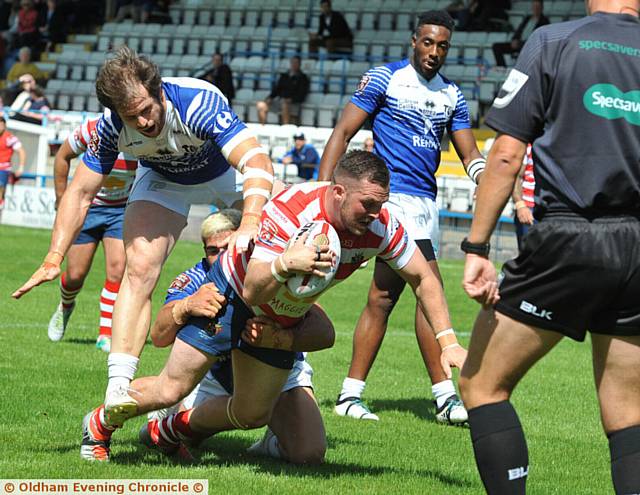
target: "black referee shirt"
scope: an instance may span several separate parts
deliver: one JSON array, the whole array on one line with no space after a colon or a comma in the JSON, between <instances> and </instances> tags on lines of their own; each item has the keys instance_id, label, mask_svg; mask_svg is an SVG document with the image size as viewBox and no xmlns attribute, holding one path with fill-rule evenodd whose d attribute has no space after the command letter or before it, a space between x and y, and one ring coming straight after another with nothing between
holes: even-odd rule
<instances>
[{"instance_id":1,"label":"black referee shirt","mask_svg":"<svg viewBox=\"0 0 640 495\"><path fill-rule=\"evenodd\" d=\"M533 153L536 182L536 217L541 218L546 211L571 211L586 216L626 214L640 215L640 21L631 15L598 13L583 19L541 27L532 33L488 114L486 121L491 128L526 142L534 142Z\"/></svg>"}]
</instances>

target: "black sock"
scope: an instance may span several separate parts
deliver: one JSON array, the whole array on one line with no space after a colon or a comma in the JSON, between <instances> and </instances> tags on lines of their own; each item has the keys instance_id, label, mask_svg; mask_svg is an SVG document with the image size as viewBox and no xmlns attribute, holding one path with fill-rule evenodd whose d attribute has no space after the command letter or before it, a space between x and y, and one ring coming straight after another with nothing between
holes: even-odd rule
<instances>
[{"instance_id":1,"label":"black sock","mask_svg":"<svg viewBox=\"0 0 640 495\"><path fill-rule=\"evenodd\" d=\"M637 425L616 431L608 435L611 460L611 469L613 482L616 494L621 495L635 494L640 493L640 425Z\"/></svg>"},{"instance_id":2,"label":"black sock","mask_svg":"<svg viewBox=\"0 0 640 495\"><path fill-rule=\"evenodd\" d=\"M528 452L526 442L522 428L516 412L508 400L477 407L468 411L472 439L476 463L486 490L488 494L525 494L526 482L528 471Z\"/></svg>"}]
</instances>

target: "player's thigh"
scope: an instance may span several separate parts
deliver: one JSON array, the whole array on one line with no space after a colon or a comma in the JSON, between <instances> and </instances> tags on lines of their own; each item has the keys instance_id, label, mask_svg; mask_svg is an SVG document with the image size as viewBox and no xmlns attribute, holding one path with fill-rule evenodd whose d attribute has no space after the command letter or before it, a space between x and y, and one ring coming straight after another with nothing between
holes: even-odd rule
<instances>
[{"instance_id":1,"label":"player's thigh","mask_svg":"<svg viewBox=\"0 0 640 495\"><path fill-rule=\"evenodd\" d=\"M374 269L374 273L368 296L368 304L386 311L390 312L400 297L404 288L406 283L387 263L376 257Z\"/></svg>"},{"instance_id":2,"label":"player's thigh","mask_svg":"<svg viewBox=\"0 0 640 495\"><path fill-rule=\"evenodd\" d=\"M514 387L529 369L561 340L562 334L529 326L491 309L481 311L476 319L468 351L468 355L460 376L460 385L465 405L469 408L508 399Z\"/></svg>"},{"instance_id":3,"label":"player's thigh","mask_svg":"<svg viewBox=\"0 0 640 495\"><path fill-rule=\"evenodd\" d=\"M279 368L269 365L238 349L233 349L232 354L233 382L234 392L232 406L234 414L241 423L249 425L262 425L267 423L271 416L272 411L280 395L281 390L287 379L290 370Z\"/></svg>"},{"instance_id":4,"label":"player's thigh","mask_svg":"<svg viewBox=\"0 0 640 495\"><path fill-rule=\"evenodd\" d=\"M66 266L67 280L71 283L82 284L87 275L90 270L95 252L96 252L98 243L96 242L89 242L72 245L67 252L67 268Z\"/></svg>"},{"instance_id":5,"label":"player's thigh","mask_svg":"<svg viewBox=\"0 0 640 495\"><path fill-rule=\"evenodd\" d=\"M108 280L115 282L119 282L122 278L125 266L125 254L124 243L122 239L110 237L103 237L103 245L105 256L106 275Z\"/></svg>"},{"instance_id":6,"label":"player's thigh","mask_svg":"<svg viewBox=\"0 0 640 495\"><path fill-rule=\"evenodd\" d=\"M153 273L159 273L160 269L173 247L186 223L186 217L160 205L149 201L135 201L127 206L125 217L123 234L126 253L127 270L144 273L149 270Z\"/></svg>"},{"instance_id":7,"label":"player's thigh","mask_svg":"<svg viewBox=\"0 0 640 495\"><path fill-rule=\"evenodd\" d=\"M631 426L640 424L640 336L614 336L591 333L592 341L593 362L595 382L599 400L603 427L607 433Z\"/></svg>"},{"instance_id":8,"label":"player's thigh","mask_svg":"<svg viewBox=\"0 0 640 495\"><path fill-rule=\"evenodd\" d=\"M162 395L166 395L176 402L187 396L202 379L215 361L215 357L196 348L179 339L176 339L171 350L169 357L165 365L158 378L157 389Z\"/></svg>"},{"instance_id":9,"label":"player's thigh","mask_svg":"<svg viewBox=\"0 0 640 495\"><path fill-rule=\"evenodd\" d=\"M297 387L281 393L273 412L269 425L277 436L281 445L292 462L320 462L324 456L326 449L326 435L322 417L315 398L312 387Z\"/></svg>"}]
</instances>

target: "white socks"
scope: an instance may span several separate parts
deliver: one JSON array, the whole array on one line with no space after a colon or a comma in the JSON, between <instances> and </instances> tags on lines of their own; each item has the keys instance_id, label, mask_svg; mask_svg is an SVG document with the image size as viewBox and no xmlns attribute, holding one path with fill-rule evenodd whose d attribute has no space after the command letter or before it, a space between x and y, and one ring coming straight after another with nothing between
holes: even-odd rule
<instances>
[{"instance_id":1,"label":"white socks","mask_svg":"<svg viewBox=\"0 0 640 495\"><path fill-rule=\"evenodd\" d=\"M450 396L457 394L452 380L446 380L432 385L432 393L436 401L436 405L439 409Z\"/></svg>"},{"instance_id":2,"label":"white socks","mask_svg":"<svg viewBox=\"0 0 640 495\"><path fill-rule=\"evenodd\" d=\"M108 376L109 380L107 389L114 388L120 386L128 387L134 376L137 369L139 358L125 353L110 353L108 357Z\"/></svg>"},{"instance_id":3,"label":"white socks","mask_svg":"<svg viewBox=\"0 0 640 495\"><path fill-rule=\"evenodd\" d=\"M343 382L342 390L339 396L338 402L348 397L352 397L361 398L362 395L365 388L366 383L367 382L347 377L346 377Z\"/></svg>"}]
</instances>

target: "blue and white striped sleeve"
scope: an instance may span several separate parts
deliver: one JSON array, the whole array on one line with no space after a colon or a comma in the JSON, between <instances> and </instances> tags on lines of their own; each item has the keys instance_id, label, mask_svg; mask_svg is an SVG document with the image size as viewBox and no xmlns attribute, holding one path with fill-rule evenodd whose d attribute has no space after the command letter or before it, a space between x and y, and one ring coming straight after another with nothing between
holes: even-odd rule
<instances>
[{"instance_id":1,"label":"blue and white striped sleeve","mask_svg":"<svg viewBox=\"0 0 640 495\"><path fill-rule=\"evenodd\" d=\"M384 103L387 88L391 78L392 72L387 66L382 66L371 69L363 75L353 96L351 102L369 114L373 113Z\"/></svg>"},{"instance_id":2,"label":"blue and white striped sleeve","mask_svg":"<svg viewBox=\"0 0 640 495\"><path fill-rule=\"evenodd\" d=\"M223 96L214 91L203 89L194 96L186 111L186 123L201 140L211 139L222 149L231 141L240 141L243 135L247 135L244 139L253 135L249 133L246 126L232 110Z\"/></svg>"},{"instance_id":3,"label":"blue and white striped sleeve","mask_svg":"<svg viewBox=\"0 0 640 495\"><path fill-rule=\"evenodd\" d=\"M86 151L83 157L83 162L93 171L107 176L111 171L118 156L118 143L119 131L112 121L111 114L107 109L97 122L95 129L91 134Z\"/></svg>"},{"instance_id":4,"label":"blue and white striped sleeve","mask_svg":"<svg viewBox=\"0 0 640 495\"><path fill-rule=\"evenodd\" d=\"M455 86L457 101L452 117L448 124L448 132L454 132L458 130L471 128L470 115L466 101L462 93L459 88Z\"/></svg>"},{"instance_id":5,"label":"blue and white striped sleeve","mask_svg":"<svg viewBox=\"0 0 640 495\"><path fill-rule=\"evenodd\" d=\"M201 262L190 269L183 272L176 277L168 289L164 304L174 301L178 301L196 293L199 288L205 283L206 277L206 272Z\"/></svg>"}]
</instances>

